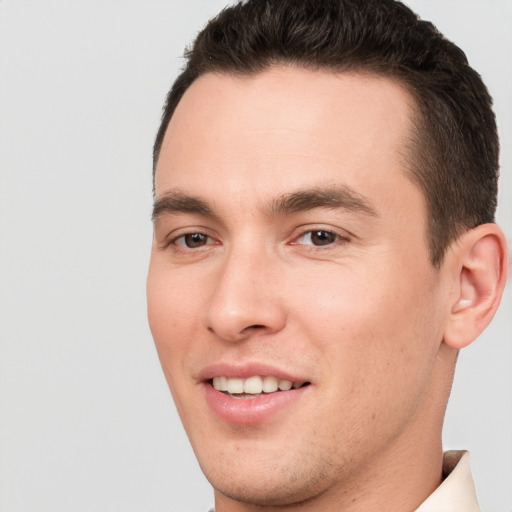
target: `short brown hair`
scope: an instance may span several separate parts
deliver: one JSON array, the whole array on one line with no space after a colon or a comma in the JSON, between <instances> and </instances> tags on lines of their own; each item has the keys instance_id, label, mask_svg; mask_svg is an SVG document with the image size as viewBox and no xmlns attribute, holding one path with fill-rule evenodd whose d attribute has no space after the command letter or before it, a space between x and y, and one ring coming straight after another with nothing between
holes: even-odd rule
<instances>
[{"instance_id":1,"label":"short brown hair","mask_svg":"<svg viewBox=\"0 0 512 512\"><path fill-rule=\"evenodd\" d=\"M494 221L499 163L499 145L491 98L479 74L470 67L463 51L445 38L430 22L424 21L402 3L394 0L248 0L227 8L209 22L185 53L186 63L167 96L161 123L154 145L153 160L154 173L166 129L177 105L188 88L198 77L210 72L244 75L256 74L275 64L290 64L315 69L326 69L334 72L361 71L392 78L405 86L415 101L414 131L410 138L407 158L412 178L423 191L428 209L428 242L432 264L440 266L447 246L464 231L483 223Z\"/></svg>"}]
</instances>

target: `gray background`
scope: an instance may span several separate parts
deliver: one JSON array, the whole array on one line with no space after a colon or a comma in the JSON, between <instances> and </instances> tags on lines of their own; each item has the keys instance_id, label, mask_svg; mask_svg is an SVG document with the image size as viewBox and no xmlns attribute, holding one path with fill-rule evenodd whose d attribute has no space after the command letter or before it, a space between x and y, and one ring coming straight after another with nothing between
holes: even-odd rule
<instances>
[{"instance_id":1,"label":"gray background","mask_svg":"<svg viewBox=\"0 0 512 512\"><path fill-rule=\"evenodd\" d=\"M1 0L0 9L0 510L7 512L139 511L202 512L212 503L211 491L197 466L175 412L151 340L145 314L145 278L151 239L151 148L165 94L178 69L183 47L211 15L227 3L221 0L151 1L43 1ZM512 512L512 297L510 284L499 314L487 332L473 345L462 352L445 428L446 448L470 448L481 505L489 512ZM411 0L409 4L465 49L472 64L482 73L495 99L502 139L501 205L498 219L510 240L512 184L512 0Z\"/></svg>"}]
</instances>

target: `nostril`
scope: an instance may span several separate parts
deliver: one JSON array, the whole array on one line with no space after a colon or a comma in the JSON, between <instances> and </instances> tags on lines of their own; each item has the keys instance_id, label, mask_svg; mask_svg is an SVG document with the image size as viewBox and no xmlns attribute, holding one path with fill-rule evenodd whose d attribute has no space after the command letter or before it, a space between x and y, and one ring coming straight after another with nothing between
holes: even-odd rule
<instances>
[{"instance_id":1,"label":"nostril","mask_svg":"<svg viewBox=\"0 0 512 512\"><path fill-rule=\"evenodd\" d=\"M265 329L265 326L261 324L255 324L247 327L242 330L242 333L248 333L253 330L258 330Z\"/></svg>"}]
</instances>

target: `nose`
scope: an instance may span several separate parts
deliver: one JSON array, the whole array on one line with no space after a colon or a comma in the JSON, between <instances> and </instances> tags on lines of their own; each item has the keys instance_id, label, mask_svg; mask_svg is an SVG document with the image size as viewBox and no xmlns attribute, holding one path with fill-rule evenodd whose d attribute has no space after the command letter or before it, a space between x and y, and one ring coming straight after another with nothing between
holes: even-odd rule
<instances>
[{"instance_id":1,"label":"nose","mask_svg":"<svg viewBox=\"0 0 512 512\"><path fill-rule=\"evenodd\" d=\"M213 291L205 312L205 318L207 329L221 339L234 342L243 340L255 335L272 334L281 330L286 322L286 311L281 296L277 274L276 264L260 254L246 252L242 254L232 253L217 270Z\"/></svg>"}]
</instances>

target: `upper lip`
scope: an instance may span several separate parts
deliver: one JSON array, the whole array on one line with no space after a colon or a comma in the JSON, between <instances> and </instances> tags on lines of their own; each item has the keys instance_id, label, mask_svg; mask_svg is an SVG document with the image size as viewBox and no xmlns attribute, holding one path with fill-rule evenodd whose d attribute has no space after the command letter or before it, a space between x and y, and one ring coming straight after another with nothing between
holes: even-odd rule
<instances>
[{"instance_id":1,"label":"upper lip","mask_svg":"<svg viewBox=\"0 0 512 512\"><path fill-rule=\"evenodd\" d=\"M197 377L199 381L205 382L213 378L222 376L246 379L253 376L273 376L279 379L286 380L293 382L304 382L310 380L303 376L286 371L276 366L258 362L247 362L242 364L220 362L214 364L208 365L200 370Z\"/></svg>"}]
</instances>

